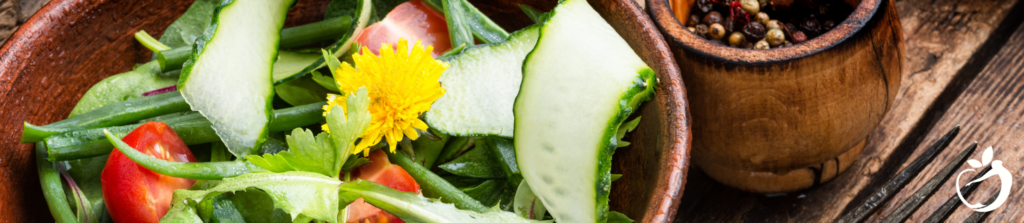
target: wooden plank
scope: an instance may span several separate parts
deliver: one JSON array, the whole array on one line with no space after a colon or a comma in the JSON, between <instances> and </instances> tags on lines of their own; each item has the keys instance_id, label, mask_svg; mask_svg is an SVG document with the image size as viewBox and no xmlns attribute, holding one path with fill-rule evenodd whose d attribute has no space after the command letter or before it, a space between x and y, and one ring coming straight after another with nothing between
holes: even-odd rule
<instances>
[{"instance_id":1,"label":"wooden plank","mask_svg":"<svg viewBox=\"0 0 1024 223\"><path fill-rule=\"evenodd\" d=\"M918 126L919 121L941 116L945 104L934 107L945 91L954 98L959 94L958 83L963 81L956 78L970 76L970 69L979 69L995 54L982 50L984 45L1002 45L1006 40L985 43L1000 26L1016 29L1016 25L1002 25L1012 7L1017 1L984 0L980 1L948 0L905 0L896 3L907 43L906 62L903 71L903 80L896 100L878 128L869 137L864 153L846 172L831 182L805 191L783 195L765 195L745 193L714 182L700 171L691 171L677 216L677 222L704 221L782 221L805 222L830 221L850 209L851 202L861 202L868 194L862 192L864 188L873 188L882 183L902 167L907 160L917 155L912 153L932 125L928 124ZM906 149L897 149L902 144Z\"/></svg>"},{"instance_id":2,"label":"wooden plank","mask_svg":"<svg viewBox=\"0 0 1024 223\"><path fill-rule=\"evenodd\" d=\"M986 222L1020 222L1024 217L1024 190L1024 157L1024 132L1024 82L1024 25L1020 25L1008 42L990 62L939 121L926 140L932 140L943 131L959 124L962 128L961 136L954 140L950 150L937 157L935 163L947 162L968 144L976 140L981 147L970 157L980 161L983 149L992 146L995 150L994 160L1003 160L1003 166L1014 175L1013 190L1007 203L990 214ZM954 178L943 183L936 195L926 201L923 207L910 218L909 222L918 222L926 218L950 197L955 195ZM933 165L928 168L903 191L896 195L895 199L884 207L892 207L899 204L913 192L912 188L918 188L939 169L941 165ZM983 202L998 193L998 179L991 179L982 184L977 192L967 200L975 203ZM948 219L957 222L964 221L973 211L963 205ZM874 219L892 212L895 208L883 208L875 215ZM956 173L972 167L965 165ZM973 174L965 174L964 178L973 177ZM968 180L964 179L961 186Z\"/></svg>"}]
</instances>

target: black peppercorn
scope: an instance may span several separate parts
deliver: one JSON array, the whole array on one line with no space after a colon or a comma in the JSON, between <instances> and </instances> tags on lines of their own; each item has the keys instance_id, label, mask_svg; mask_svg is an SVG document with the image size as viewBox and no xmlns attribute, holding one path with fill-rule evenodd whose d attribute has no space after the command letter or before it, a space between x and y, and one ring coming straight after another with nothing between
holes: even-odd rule
<instances>
[{"instance_id":1,"label":"black peppercorn","mask_svg":"<svg viewBox=\"0 0 1024 223\"><path fill-rule=\"evenodd\" d=\"M742 28L742 32L745 36L747 40L759 40L764 38L765 36L766 30L764 26L759 23L755 22L750 22Z\"/></svg>"},{"instance_id":2,"label":"black peppercorn","mask_svg":"<svg viewBox=\"0 0 1024 223\"><path fill-rule=\"evenodd\" d=\"M707 13L711 11L713 7L713 3L712 0L698 0L695 2L696 8L697 8L703 13Z\"/></svg>"},{"instance_id":3,"label":"black peppercorn","mask_svg":"<svg viewBox=\"0 0 1024 223\"><path fill-rule=\"evenodd\" d=\"M707 33L708 35L709 30L708 26L704 24L700 24L696 26L695 25L696 33L697 35L703 38L707 38Z\"/></svg>"},{"instance_id":4,"label":"black peppercorn","mask_svg":"<svg viewBox=\"0 0 1024 223\"><path fill-rule=\"evenodd\" d=\"M794 32L798 31L795 25L791 23L785 23L785 30L791 34Z\"/></svg>"},{"instance_id":5,"label":"black peppercorn","mask_svg":"<svg viewBox=\"0 0 1024 223\"><path fill-rule=\"evenodd\" d=\"M795 31L791 33L791 39L794 44L798 44L803 42L807 40L807 36L801 31Z\"/></svg>"},{"instance_id":6,"label":"black peppercorn","mask_svg":"<svg viewBox=\"0 0 1024 223\"><path fill-rule=\"evenodd\" d=\"M710 24L721 23L722 21L722 17L720 13L716 11L713 11L704 16L702 23L710 25Z\"/></svg>"},{"instance_id":7,"label":"black peppercorn","mask_svg":"<svg viewBox=\"0 0 1024 223\"><path fill-rule=\"evenodd\" d=\"M735 22L733 18L729 17L728 17L723 21L722 25L725 29L727 34L728 33L731 33L737 31L735 28Z\"/></svg>"},{"instance_id":8,"label":"black peppercorn","mask_svg":"<svg viewBox=\"0 0 1024 223\"><path fill-rule=\"evenodd\" d=\"M817 19L810 17L803 19L805 20L800 23L799 24L800 28L809 33L807 34L815 35L819 34L821 31L821 27Z\"/></svg>"},{"instance_id":9,"label":"black peppercorn","mask_svg":"<svg viewBox=\"0 0 1024 223\"><path fill-rule=\"evenodd\" d=\"M701 17L697 16L699 15L691 14L689 19L686 22L686 26L690 26L691 27L700 24Z\"/></svg>"},{"instance_id":10,"label":"black peppercorn","mask_svg":"<svg viewBox=\"0 0 1024 223\"><path fill-rule=\"evenodd\" d=\"M835 26L835 25L834 21L830 20L825 20L827 21L822 22L822 28L826 31L828 31L832 30Z\"/></svg>"}]
</instances>

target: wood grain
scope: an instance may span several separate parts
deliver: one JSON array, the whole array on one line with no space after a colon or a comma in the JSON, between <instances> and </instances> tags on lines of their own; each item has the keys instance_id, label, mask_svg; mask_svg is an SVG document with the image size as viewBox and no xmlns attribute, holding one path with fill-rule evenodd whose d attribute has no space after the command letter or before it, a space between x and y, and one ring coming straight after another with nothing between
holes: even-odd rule
<instances>
[{"instance_id":1,"label":"wood grain","mask_svg":"<svg viewBox=\"0 0 1024 223\"><path fill-rule=\"evenodd\" d=\"M892 104L900 85L904 44L896 9L891 0L863 0L849 16L829 32L800 44L766 50L743 49L713 43L690 32L680 24L663 1L652 1L651 11L675 54L690 93L695 123L693 162L718 182L748 191L764 193L790 192L807 188L829 180L840 170L846 169L861 152L865 138L873 131Z\"/></svg>"},{"instance_id":2,"label":"wood grain","mask_svg":"<svg viewBox=\"0 0 1024 223\"><path fill-rule=\"evenodd\" d=\"M870 136L864 153L856 163L832 182L804 191L781 195L767 195L745 193L711 181L705 174L693 170L687 179L687 189L677 215L677 222L731 221L830 222L848 209L851 202L860 202L867 194L860 194L866 188L873 188L900 169L908 159L917 156L911 153L919 144L931 142L923 139L931 126L917 126L921 123L933 122L943 114L928 113L943 92L952 91L961 83L955 77L969 75L970 71L961 74L961 70L971 70L974 63L985 66L987 50L997 49L1002 45L998 41L990 46L983 47L1001 25L1017 1L904 0L896 2L907 44L906 57L907 61L900 90L890 111ZM897 149L903 142L913 148ZM949 129L934 128L938 133ZM1015 22L1010 30L1017 27Z\"/></svg>"},{"instance_id":3,"label":"wood grain","mask_svg":"<svg viewBox=\"0 0 1024 223\"><path fill-rule=\"evenodd\" d=\"M937 157L934 163L946 163L973 141L977 141L980 147L970 158L980 160L983 149L992 146L995 150L994 160L1003 160L1003 166L1014 175L1013 189L1007 204L993 211L986 222L1020 222L1024 217L1024 188L1024 149L1024 105L1024 63L1024 25L1020 25L1007 43L983 69L964 92L938 122L925 140L932 141L942 132L959 124L963 130L958 138L953 141L949 150ZM943 183L941 188L908 220L911 222L918 222L926 218L945 201L955 194L954 178ZM894 207L923 185L925 181L937 172L941 165L934 165L927 168L916 180L895 196L894 200L877 212L873 219L886 215L894 211ZM983 202L998 192L998 180L992 179L982 184L977 192L967 200L975 203ZM962 205L948 220L957 222L962 221L974 212ZM964 165L957 173L971 167ZM964 178L974 176L965 173Z\"/></svg>"}]
</instances>

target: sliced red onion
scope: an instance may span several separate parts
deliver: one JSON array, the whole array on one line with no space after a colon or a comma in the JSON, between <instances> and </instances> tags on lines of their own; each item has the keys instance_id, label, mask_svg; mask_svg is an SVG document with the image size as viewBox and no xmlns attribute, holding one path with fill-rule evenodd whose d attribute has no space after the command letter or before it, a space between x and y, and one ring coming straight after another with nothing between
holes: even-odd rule
<instances>
[{"instance_id":1,"label":"sliced red onion","mask_svg":"<svg viewBox=\"0 0 1024 223\"><path fill-rule=\"evenodd\" d=\"M77 213L82 217L85 222L89 222L89 213L86 212L85 203L82 202L86 199L83 191L71 177L67 172L68 167L62 162L58 162L58 166L59 172L61 176L65 181L68 185L73 194L73 196L77 197L76 201L78 202L77 206L78 208Z\"/></svg>"},{"instance_id":2,"label":"sliced red onion","mask_svg":"<svg viewBox=\"0 0 1024 223\"><path fill-rule=\"evenodd\" d=\"M177 89L176 85L174 85L167 87L158 89L151 91L143 93L142 96L148 96L160 94L175 91L177 91Z\"/></svg>"}]
</instances>

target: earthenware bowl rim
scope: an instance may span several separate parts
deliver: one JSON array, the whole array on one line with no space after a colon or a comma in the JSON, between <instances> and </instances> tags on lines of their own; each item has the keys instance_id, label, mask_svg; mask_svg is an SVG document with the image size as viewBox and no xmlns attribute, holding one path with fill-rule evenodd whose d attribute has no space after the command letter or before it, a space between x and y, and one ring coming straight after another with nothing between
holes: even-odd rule
<instances>
[{"instance_id":1,"label":"earthenware bowl rim","mask_svg":"<svg viewBox=\"0 0 1024 223\"><path fill-rule=\"evenodd\" d=\"M817 37L793 46L764 50L746 49L717 44L696 35L683 26L682 22L677 18L669 5L669 0L646 0L647 9L653 22L663 33L666 40L675 47L679 47L690 53L694 53L698 56L726 63L745 65L764 65L790 61L810 56L834 48L862 30L875 15L884 0L861 0L849 17L838 24L831 30Z\"/></svg>"},{"instance_id":2,"label":"earthenware bowl rim","mask_svg":"<svg viewBox=\"0 0 1024 223\"><path fill-rule=\"evenodd\" d=\"M648 219L636 219L654 222L668 222L672 221L682 195L690 163L689 158L691 133L690 118L687 98L685 94L686 89L681 80L678 68L672 55L669 45L664 39L653 19L638 5L630 0L623 0L627 5L626 11L640 20L638 24L645 29L654 31L644 34L653 38L651 44L652 50L658 54L655 58L665 63L657 63L672 67L665 67L669 74L664 74L677 81L675 85L679 90L667 94L667 98L672 101L676 108L668 108L670 116L680 118L672 120L680 129L665 135L678 137L672 147L663 148L668 156L654 162L668 161L664 174L659 174L657 181L664 184L654 186L655 190L648 202L652 202L642 217L652 217ZM25 22L0 48L0 55L6 55L12 52L24 51L35 52L30 48L36 45L28 44L35 39L50 34L46 30L47 26L38 24L46 22L55 22L51 18L60 18L78 3L91 1L85 0L54 0L47 4ZM19 75L26 65L28 60L19 61L6 57L0 57L0 71L15 71L7 74L0 72L0 77L7 75ZM11 97L19 92L3 92L15 86L10 83L6 85L0 84L0 97ZM668 86L658 90L668 91ZM23 196L32 196L27 193ZM69 22L74 25L74 20ZM646 103L656 103L652 101Z\"/></svg>"}]
</instances>

